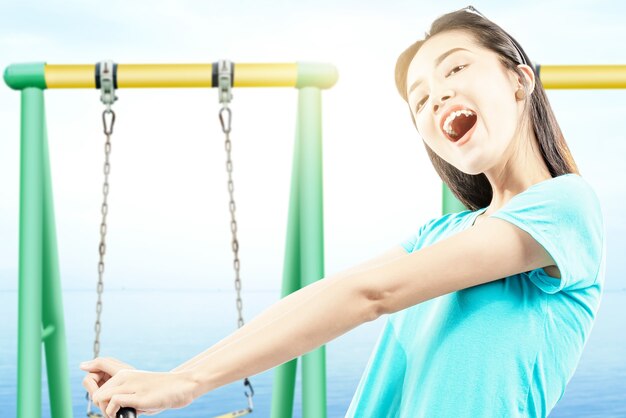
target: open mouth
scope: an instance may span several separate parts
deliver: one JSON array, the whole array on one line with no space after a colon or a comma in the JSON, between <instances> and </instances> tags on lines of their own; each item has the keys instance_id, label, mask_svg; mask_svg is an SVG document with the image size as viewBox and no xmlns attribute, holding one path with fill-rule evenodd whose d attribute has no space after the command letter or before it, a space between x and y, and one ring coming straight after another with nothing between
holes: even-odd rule
<instances>
[{"instance_id":1,"label":"open mouth","mask_svg":"<svg viewBox=\"0 0 626 418\"><path fill-rule=\"evenodd\" d=\"M462 113L454 118L450 124L450 129L443 129L444 133L449 140L453 142L456 142L461 139L473 128L477 121L477 115L473 112L469 112L467 113Z\"/></svg>"}]
</instances>

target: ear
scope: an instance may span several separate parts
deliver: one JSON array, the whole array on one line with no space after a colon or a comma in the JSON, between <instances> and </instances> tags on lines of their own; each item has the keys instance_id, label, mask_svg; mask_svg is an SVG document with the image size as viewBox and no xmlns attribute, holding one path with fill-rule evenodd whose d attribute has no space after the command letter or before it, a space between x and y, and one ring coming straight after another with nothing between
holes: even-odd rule
<instances>
[{"instance_id":1,"label":"ear","mask_svg":"<svg viewBox=\"0 0 626 418\"><path fill-rule=\"evenodd\" d=\"M527 81L530 86L530 90L525 92L528 97L534 91L535 85L535 77L534 72L530 66L523 64L518 64L517 68L518 67L522 72L527 80ZM522 81L518 78L518 84L517 88L523 87Z\"/></svg>"}]
</instances>

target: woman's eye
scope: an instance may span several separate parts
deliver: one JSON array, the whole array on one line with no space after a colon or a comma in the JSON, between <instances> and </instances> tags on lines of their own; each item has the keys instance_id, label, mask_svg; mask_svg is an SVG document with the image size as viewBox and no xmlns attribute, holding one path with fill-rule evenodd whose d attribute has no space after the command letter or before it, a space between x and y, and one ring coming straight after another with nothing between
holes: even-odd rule
<instances>
[{"instance_id":1,"label":"woman's eye","mask_svg":"<svg viewBox=\"0 0 626 418\"><path fill-rule=\"evenodd\" d=\"M421 101L420 101L416 107L416 112L419 112L421 108L423 103L424 103L426 98L425 98Z\"/></svg>"},{"instance_id":2,"label":"woman's eye","mask_svg":"<svg viewBox=\"0 0 626 418\"><path fill-rule=\"evenodd\" d=\"M425 96L420 102L419 101L416 107L416 112L420 112L419 111L425 101L425 99L429 96ZM461 65L454 67L448 74L446 77L450 75L458 68L463 68L467 65Z\"/></svg>"},{"instance_id":3,"label":"woman's eye","mask_svg":"<svg viewBox=\"0 0 626 418\"><path fill-rule=\"evenodd\" d=\"M460 65L455 67L450 71L450 74L449 72L448 76L451 75L454 70L458 68L462 68L466 66L464 65Z\"/></svg>"}]
</instances>

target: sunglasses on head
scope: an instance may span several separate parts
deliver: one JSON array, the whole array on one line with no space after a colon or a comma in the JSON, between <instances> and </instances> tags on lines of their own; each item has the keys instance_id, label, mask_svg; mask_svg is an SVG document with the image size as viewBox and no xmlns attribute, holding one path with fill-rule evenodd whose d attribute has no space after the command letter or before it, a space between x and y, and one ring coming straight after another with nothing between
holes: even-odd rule
<instances>
[{"instance_id":1,"label":"sunglasses on head","mask_svg":"<svg viewBox=\"0 0 626 418\"><path fill-rule=\"evenodd\" d=\"M525 55L522 53L521 48L515 39L510 35L503 30L511 40L519 55L521 59L521 63L529 66L532 68L533 66L528 62L527 61ZM487 20L490 20L487 18L475 8L471 5L468 5L468 6L462 9L460 9L468 12L473 13Z\"/></svg>"}]
</instances>

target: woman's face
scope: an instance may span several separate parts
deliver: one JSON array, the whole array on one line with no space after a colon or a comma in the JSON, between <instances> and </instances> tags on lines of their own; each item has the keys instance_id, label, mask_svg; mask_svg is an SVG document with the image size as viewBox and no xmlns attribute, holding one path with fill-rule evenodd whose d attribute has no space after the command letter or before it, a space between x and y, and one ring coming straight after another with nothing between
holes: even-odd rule
<instances>
[{"instance_id":1,"label":"woman's face","mask_svg":"<svg viewBox=\"0 0 626 418\"><path fill-rule=\"evenodd\" d=\"M502 160L511 155L518 125L522 114L523 101L516 101L515 92L521 85L516 75L507 73L495 53L476 45L466 32L456 30L438 34L428 39L421 47L409 65L407 76L407 90L408 102L415 119L417 130L429 147L445 161L467 174L478 174L506 163ZM474 115L461 114L444 125L452 107L470 110ZM459 139L455 134L462 135L471 126L470 132ZM447 129L454 131L448 135L443 131ZM464 48L452 52L455 48Z\"/></svg>"}]
</instances>

